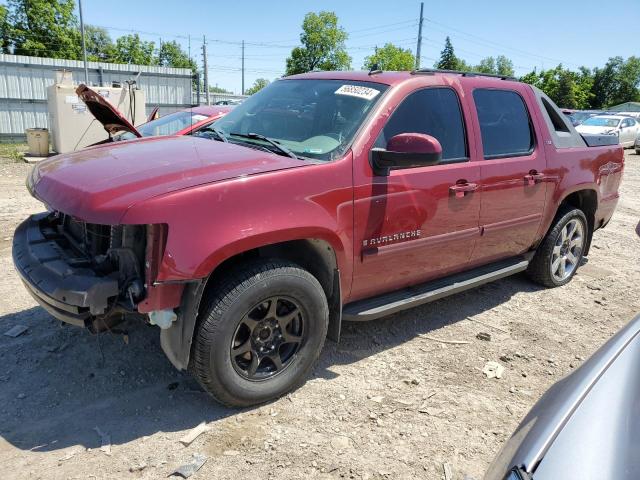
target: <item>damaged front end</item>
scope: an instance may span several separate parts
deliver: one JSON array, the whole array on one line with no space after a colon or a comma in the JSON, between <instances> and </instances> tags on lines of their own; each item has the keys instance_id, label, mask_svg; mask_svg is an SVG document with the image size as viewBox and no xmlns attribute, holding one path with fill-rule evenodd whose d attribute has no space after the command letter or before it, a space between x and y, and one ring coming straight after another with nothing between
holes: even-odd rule
<instances>
[{"instance_id":1,"label":"damaged front end","mask_svg":"<svg viewBox=\"0 0 640 480\"><path fill-rule=\"evenodd\" d=\"M113 226L88 223L59 212L32 215L16 229L13 244L13 257L15 265L25 285L34 298L51 314L62 321L87 328L95 332L110 328L121 320L126 313L149 313L138 308L141 303L148 303L148 287L153 280L153 271L166 237L165 225L121 225Z\"/></svg>"}]
</instances>

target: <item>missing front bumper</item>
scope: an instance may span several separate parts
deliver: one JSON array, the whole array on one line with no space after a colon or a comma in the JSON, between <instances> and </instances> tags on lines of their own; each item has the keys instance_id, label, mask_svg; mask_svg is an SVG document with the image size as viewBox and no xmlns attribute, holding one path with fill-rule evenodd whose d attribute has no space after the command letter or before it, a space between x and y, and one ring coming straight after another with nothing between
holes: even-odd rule
<instances>
[{"instance_id":1,"label":"missing front bumper","mask_svg":"<svg viewBox=\"0 0 640 480\"><path fill-rule=\"evenodd\" d=\"M56 234L46 227L50 214L44 213L32 216L19 225L15 232L13 242L13 260L16 268L29 292L39 304L55 317L65 322L80 326L86 326L92 317L106 314L117 298L119 293L117 276L99 276L90 268L73 266L73 260L57 242Z\"/></svg>"}]
</instances>

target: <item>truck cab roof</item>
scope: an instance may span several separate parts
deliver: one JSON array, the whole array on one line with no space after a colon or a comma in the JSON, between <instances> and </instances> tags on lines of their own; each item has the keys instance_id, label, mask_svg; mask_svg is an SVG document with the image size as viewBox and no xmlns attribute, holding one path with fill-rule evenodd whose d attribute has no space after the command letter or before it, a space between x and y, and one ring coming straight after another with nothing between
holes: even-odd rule
<instances>
[{"instance_id":1,"label":"truck cab roof","mask_svg":"<svg viewBox=\"0 0 640 480\"><path fill-rule=\"evenodd\" d=\"M484 81L498 82L507 81L518 81L512 77L487 74L475 72L467 72L446 70L422 69L423 70L405 71L377 71L373 72L363 71L316 71L285 77L285 79L322 79L364 81L385 84L391 86L397 85L413 79L425 76L431 76L435 78L455 78L463 82L475 81L479 80Z\"/></svg>"}]
</instances>

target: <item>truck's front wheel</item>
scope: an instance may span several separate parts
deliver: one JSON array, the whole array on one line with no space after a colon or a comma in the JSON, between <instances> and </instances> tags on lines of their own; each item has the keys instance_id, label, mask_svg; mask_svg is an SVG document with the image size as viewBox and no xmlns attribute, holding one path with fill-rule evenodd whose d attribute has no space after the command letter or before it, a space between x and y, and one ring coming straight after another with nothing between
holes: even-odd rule
<instances>
[{"instance_id":1,"label":"truck's front wheel","mask_svg":"<svg viewBox=\"0 0 640 480\"><path fill-rule=\"evenodd\" d=\"M281 261L260 261L244 265L213 287L204 302L194 340L191 369L201 385L219 402L229 406L242 407L262 403L278 397L298 386L310 372L323 346L328 326L328 308L326 296L319 282L309 273L295 264Z\"/></svg>"}]
</instances>

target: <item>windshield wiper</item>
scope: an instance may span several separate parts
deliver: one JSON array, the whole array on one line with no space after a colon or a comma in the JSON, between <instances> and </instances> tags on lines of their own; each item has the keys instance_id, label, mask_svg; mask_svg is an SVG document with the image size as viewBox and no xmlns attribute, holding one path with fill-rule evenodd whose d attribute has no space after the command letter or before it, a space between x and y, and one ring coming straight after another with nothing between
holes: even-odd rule
<instances>
[{"instance_id":1,"label":"windshield wiper","mask_svg":"<svg viewBox=\"0 0 640 480\"><path fill-rule=\"evenodd\" d=\"M198 132L197 131L196 136L201 136L206 137L206 132L211 132L215 134L219 139L219 140L224 142L228 142L228 139L225 133L216 127L214 126L207 126L202 132Z\"/></svg>"},{"instance_id":2,"label":"windshield wiper","mask_svg":"<svg viewBox=\"0 0 640 480\"><path fill-rule=\"evenodd\" d=\"M279 151L287 156L295 159L299 159L295 154L275 140L260 134L254 133L249 133L245 134L239 133L231 133L228 135L244 138L260 140L268 143L274 147Z\"/></svg>"}]
</instances>

